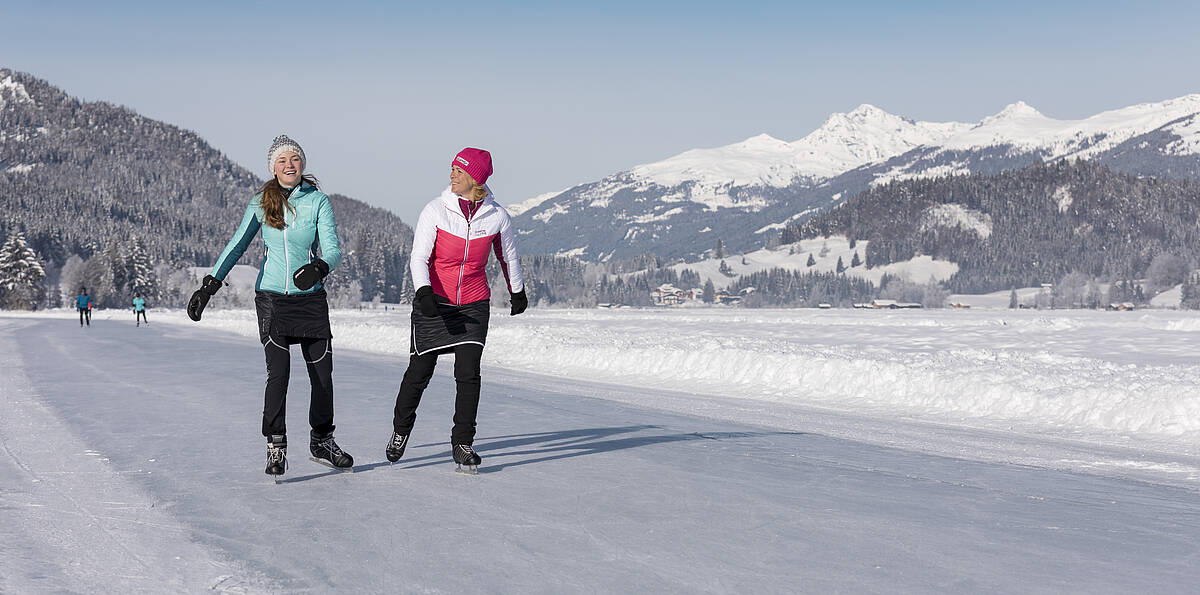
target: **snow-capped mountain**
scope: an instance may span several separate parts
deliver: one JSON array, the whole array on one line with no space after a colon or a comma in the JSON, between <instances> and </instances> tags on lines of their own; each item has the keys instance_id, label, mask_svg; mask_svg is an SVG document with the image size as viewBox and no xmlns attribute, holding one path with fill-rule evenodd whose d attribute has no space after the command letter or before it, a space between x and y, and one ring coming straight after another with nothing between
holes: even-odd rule
<instances>
[{"instance_id":1,"label":"snow-capped mountain","mask_svg":"<svg viewBox=\"0 0 1200 595\"><path fill-rule=\"evenodd\" d=\"M1153 176L1200 177L1200 93L1162 102L1134 105L1079 120L1056 120L1019 101L974 124L954 122L916 122L865 104L847 113L832 114L821 127L799 141L787 142L762 134L725 147L691 150L659 162L641 165L598 181L530 199L515 209L526 252L573 254L597 260L649 252L671 257L699 256L721 239L729 250L742 250L762 245L764 232L806 219L817 212L876 185L892 181L971 173L995 173L1041 161L1077 158L1095 160L1120 171Z\"/></svg>"},{"instance_id":2,"label":"snow-capped mountain","mask_svg":"<svg viewBox=\"0 0 1200 595\"><path fill-rule=\"evenodd\" d=\"M816 182L869 163L877 162L919 146L939 143L957 132L968 129L968 124L917 122L893 115L871 105L863 104L851 112L834 114L816 131L795 142L787 142L762 134L732 145L711 149L695 149L656 163L637 166L630 171L633 177L644 183L670 187L692 182L698 187L716 189L732 186L764 185L783 188L801 182Z\"/></svg>"},{"instance_id":3,"label":"snow-capped mountain","mask_svg":"<svg viewBox=\"0 0 1200 595\"><path fill-rule=\"evenodd\" d=\"M1154 147L1152 152L1163 155L1197 155L1200 151L1200 128L1180 119L1190 120L1200 113L1200 93L1162 102L1142 104L1105 112L1080 120L1057 120L1047 117L1023 102L1014 103L970 128L951 136L942 143L930 144L884 171L874 173L872 186L900 179L926 178L949 174L990 173L971 166L978 152L1002 148L1007 159L1033 156L1043 161L1062 159L1104 159L1105 155L1131 139L1159 130L1178 138ZM1143 139L1145 149L1151 149L1149 139ZM1154 175L1162 172L1136 172Z\"/></svg>"}]
</instances>

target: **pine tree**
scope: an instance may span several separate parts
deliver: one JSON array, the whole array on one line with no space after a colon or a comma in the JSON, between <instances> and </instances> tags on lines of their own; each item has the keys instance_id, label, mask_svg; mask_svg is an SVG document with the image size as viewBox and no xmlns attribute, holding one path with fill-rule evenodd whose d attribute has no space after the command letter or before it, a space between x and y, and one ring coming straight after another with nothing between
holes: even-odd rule
<instances>
[{"instance_id":1,"label":"pine tree","mask_svg":"<svg viewBox=\"0 0 1200 595\"><path fill-rule=\"evenodd\" d=\"M97 306L105 306L105 301L116 293L113 272L108 260L103 254L99 253L92 256L85 261L78 271L78 276L74 283L76 292L82 288L87 288L89 294Z\"/></svg>"},{"instance_id":2,"label":"pine tree","mask_svg":"<svg viewBox=\"0 0 1200 595\"><path fill-rule=\"evenodd\" d=\"M839 256L836 266L836 273L840 273L844 272L846 267L844 265L843 260L841 256Z\"/></svg>"},{"instance_id":3,"label":"pine tree","mask_svg":"<svg viewBox=\"0 0 1200 595\"><path fill-rule=\"evenodd\" d=\"M715 298L715 288L711 279L707 279L703 287L702 299L704 303L712 303Z\"/></svg>"},{"instance_id":4,"label":"pine tree","mask_svg":"<svg viewBox=\"0 0 1200 595\"><path fill-rule=\"evenodd\" d=\"M45 300L45 271L37 254L27 246L23 233L14 231L0 249L0 307L7 309L16 309L23 310L34 309Z\"/></svg>"},{"instance_id":5,"label":"pine tree","mask_svg":"<svg viewBox=\"0 0 1200 595\"><path fill-rule=\"evenodd\" d=\"M812 253L809 253L809 254L806 265L807 267L811 267L815 265L816 263L815 259Z\"/></svg>"},{"instance_id":6,"label":"pine tree","mask_svg":"<svg viewBox=\"0 0 1200 595\"><path fill-rule=\"evenodd\" d=\"M106 246L101 256L110 274L111 284L110 290L102 293L98 291L92 294L97 305L105 307L123 306L125 290L129 281L129 270L123 242L119 241L113 241Z\"/></svg>"},{"instance_id":7,"label":"pine tree","mask_svg":"<svg viewBox=\"0 0 1200 595\"><path fill-rule=\"evenodd\" d=\"M127 284L125 288L126 298L131 299L132 294L139 293L147 299L155 300L159 298L158 285L154 271L150 263L143 243L140 238L135 237L128 243L125 263L127 270Z\"/></svg>"},{"instance_id":8,"label":"pine tree","mask_svg":"<svg viewBox=\"0 0 1200 595\"><path fill-rule=\"evenodd\" d=\"M853 268L860 266L862 262L856 250L853 255L851 262L850 267Z\"/></svg>"},{"instance_id":9,"label":"pine tree","mask_svg":"<svg viewBox=\"0 0 1200 595\"><path fill-rule=\"evenodd\" d=\"M1183 309L1195 310L1200 309L1200 272L1190 273L1188 278L1182 286L1182 292L1180 306Z\"/></svg>"},{"instance_id":10,"label":"pine tree","mask_svg":"<svg viewBox=\"0 0 1200 595\"><path fill-rule=\"evenodd\" d=\"M1015 289L1012 289L1010 293L1009 299L1009 303L1008 307L1011 309L1015 309L1019 307L1019 300L1018 295Z\"/></svg>"}]
</instances>

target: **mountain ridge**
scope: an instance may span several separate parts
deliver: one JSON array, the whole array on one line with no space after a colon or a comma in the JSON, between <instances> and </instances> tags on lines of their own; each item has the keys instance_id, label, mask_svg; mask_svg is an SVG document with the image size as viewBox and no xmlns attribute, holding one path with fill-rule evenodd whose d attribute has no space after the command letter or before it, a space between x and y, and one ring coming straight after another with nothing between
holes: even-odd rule
<instances>
[{"instance_id":1,"label":"mountain ridge","mask_svg":"<svg viewBox=\"0 0 1200 595\"><path fill-rule=\"evenodd\" d=\"M850 112L831 115L819 129L791 143L763 134L723 147L690 150L661 161L638 166L598 180L522 202L514 219L523 234L530 237L528 252L575 255L599 261L653 251L669 258L697 258L721 240L732 250L760 248L770 232L795 223L870 188L893 181L975 173L995 173L1039 162L1070 158L1095 159L1116 170L1139 175L1192 177L1200 168L1200 93L1107 111L1079 120L1054 120L1019 100L974 124L955 122L917 122L864 103ZM609 233L597 227L625 227L625 233Z\"/></svg>"}]
</instances>

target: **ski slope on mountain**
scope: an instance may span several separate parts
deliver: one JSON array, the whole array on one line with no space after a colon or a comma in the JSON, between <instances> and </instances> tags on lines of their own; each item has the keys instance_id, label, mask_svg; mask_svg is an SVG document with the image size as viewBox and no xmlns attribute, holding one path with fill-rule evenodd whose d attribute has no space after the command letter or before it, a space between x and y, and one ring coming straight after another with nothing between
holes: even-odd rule
<instances>
[{"instance_id":1,"label":"ski slope on mountain","mask_svg":"<svg viewBox=\"0 0 1200 595\"><path fill-rule=\"evenodd\" d=\"M8 562L0 578L2 592L459 592L872 592L1187 593L1196 585L1200 519L1195 431L1117 432L1126 439L1092 440L1098 434L1025 424L958 422L971 416L875 415L863 401L837 406L837 384L824 401L803 384L782 400L752 383L677 380L668 369L695 370L684 358L663 368L653 356L637 355L638 344L686 342L679 351L695 350L701 326L668 316L665 324L687 330L669 342L652 338L664 322L651 312L505 320L488 346L477 448L485 458L478 477L454 474L446 443L453 388L445 361L426 394L407 456L391 467L383 459L395 389L403 370L401 335L368 335L366 327L391 326L375 314L334 315L338 441L357 458L355 474L335 472L307 461L303 451L307 386L294 357L290 470L279 486L262 474L265 451L260 431L262 349L233 324L241 314L191 324L178 312L151 311L151 326L136 328L123 312L100 312L84 330L66 313L0 317L0 511L0 553ZM960 331L991 318L944 326L887 315L836 321L818 351L781 356L788 365L840 376L819 350L870 361L875 349L935 349L988 336ZM1091 357L1113 361L1109 374L1153 375L1159 366L1191 371L1190 358L1159 363L1084 342L1100 329L1075 322L1045 325L1069 336L1059 344L1027 324L1009 328L1018 344L998 347L995 356L1026 372L1043 369L1026 390L1059 376L1050 364ZM1131 320L1108 335L1113 346L1140 339L1151 355L1170 353L1159 333L1194 333L1190 320ZM710 339L742 351L772 312L741 314L710 330ZM570 368L552 355L592 343L596 349L630 350L643 363L597 362L592 351ZM527 340L543 335L532 356L513 353L512 332ZM917 358L894 369L917 375L938 361ZM561 343L578 331L594 335L587 343ZM1121 415L1132 416L1142 405L1119 401ZM1031 360L1004 355L1029 350ZM842 349L826 343L841 334Z\"/></svg>"}]
</instances>

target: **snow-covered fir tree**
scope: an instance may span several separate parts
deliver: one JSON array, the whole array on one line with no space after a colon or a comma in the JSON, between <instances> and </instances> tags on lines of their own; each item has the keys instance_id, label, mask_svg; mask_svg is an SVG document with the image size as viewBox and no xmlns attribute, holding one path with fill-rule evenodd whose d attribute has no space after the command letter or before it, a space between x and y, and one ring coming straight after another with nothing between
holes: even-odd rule
<instances>
[{"instance_id":1,"label":"snow-covered fir tree","mask_svg":"<svg viewBox=\"0 0 1200 595\"><path fill-rule=\"evenodd\" d=\"M0 307L7 309L30 310L42 305L45 299L45 270L38 255L27 244L22 232L13 232L0 249Z\"/></svg>"}]
</instances>

